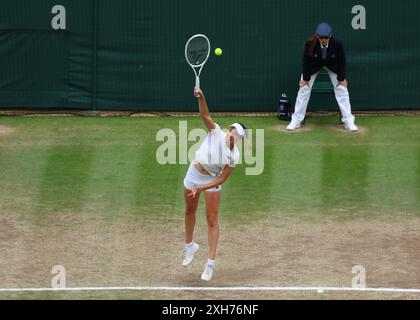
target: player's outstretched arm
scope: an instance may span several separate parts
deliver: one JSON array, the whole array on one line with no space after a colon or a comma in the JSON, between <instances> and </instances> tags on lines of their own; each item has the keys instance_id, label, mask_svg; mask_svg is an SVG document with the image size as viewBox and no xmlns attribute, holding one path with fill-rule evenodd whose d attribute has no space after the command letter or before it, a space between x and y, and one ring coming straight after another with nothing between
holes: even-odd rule
<instances>
[{"instance_id":1,"label":"player's outstretched arm","mask_svg":"<svg viewBox=\"0 0 420 320\"><path fill-rule=\"evenodd\" d=\"M198 89L199 90L194 89L194 94L198 99L199 109L200 115L205 125L209 131L213 130L216 126L215 123L211 117L205 98L204 94L203 94L202 90Z\"/></svg>"}]
</instances>

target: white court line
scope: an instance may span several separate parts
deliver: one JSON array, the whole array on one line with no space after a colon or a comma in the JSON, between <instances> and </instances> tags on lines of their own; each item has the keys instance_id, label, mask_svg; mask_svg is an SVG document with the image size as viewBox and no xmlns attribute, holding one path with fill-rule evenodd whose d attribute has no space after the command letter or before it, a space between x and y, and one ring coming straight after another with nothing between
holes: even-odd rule
<instances>
[{"instance_id":1,"label":"white court line","mask_svg":"<svg viewBox=\"0 0 420 320\"><path fill-rule=\"evenodd\" d=\"M52 288L0 288L0 293L38 292L64 292L87 291L260 291L297 292L295 291L302 292L314 291L318 293L333 292L366 292L389 293L420 293L420 289L383 288L362 288L340 287L261 287L211 287L176 287L154 286L136 286L134 287L86 287Z\"/></svg>"}]
</instances>

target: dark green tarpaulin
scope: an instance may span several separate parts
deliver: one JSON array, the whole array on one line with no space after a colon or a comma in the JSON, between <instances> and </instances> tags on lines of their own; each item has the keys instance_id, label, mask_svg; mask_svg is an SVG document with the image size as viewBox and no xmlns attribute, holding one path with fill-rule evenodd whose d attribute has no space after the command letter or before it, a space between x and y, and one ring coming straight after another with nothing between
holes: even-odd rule
<instances>
[{"instance_id":1,"label":"dark green tarpaulin","mask_svg":"<svg viewBox=\"0 0 420 320\"><path fill-rule=\"evenodd\" d=\"M188 38L195 33L204 33L209 37L213 48L221 47L224 53L220 58L212 54L204 69L201 82L213 111L273 111L281 93L286 92L294 101L300 76L303 43L319 22L327 21L334 26L334 34L344 42L348 59L348 78L353 110L382 109L420 109L420 34L418 26L420 2L415 0L394 1L368 0L358 3L348 0L339 1L221 0L192 1L188 0L59 0L1 0L0 17L0 108L62 108L110 110L185 111L196 110L196 102L192 94L194 75L184 58L184 45ZM352 7L360 3L367 9L367 30L353 30L351 23L353 18ZM67 30L52 30L51 21L55 15L50 11L55 4L63 5L66 10ZM322 106L338 110L332 94L318 95L314 93L310 108L315 109Z\"/></svg>"}]
</instances>

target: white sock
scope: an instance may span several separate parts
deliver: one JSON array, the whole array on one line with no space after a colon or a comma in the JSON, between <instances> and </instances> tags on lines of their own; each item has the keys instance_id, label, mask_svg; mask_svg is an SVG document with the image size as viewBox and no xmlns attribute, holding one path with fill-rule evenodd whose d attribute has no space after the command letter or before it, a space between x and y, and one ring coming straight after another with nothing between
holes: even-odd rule
<instances>
[{"instance_id":1,"label":"white sock","mask_svg":"<svg viewBox=\"0 0 420 320\"><path fill-rule=\"evenodd\" d=\"M213 259L208 259L208 260L207 264L213 266L215 266L215 260Z\"/></svg>"},{"instance_id":2,"label":"white sock","mask_svg":"<svg viewBox=\"0 0 420 320\"><path fill-rule=\"evenodd\" d=\"M195 242L191 241L193 242L187 243L185 245L186 248L190 248L193 244Z\"/></svg>"}]
</instances>

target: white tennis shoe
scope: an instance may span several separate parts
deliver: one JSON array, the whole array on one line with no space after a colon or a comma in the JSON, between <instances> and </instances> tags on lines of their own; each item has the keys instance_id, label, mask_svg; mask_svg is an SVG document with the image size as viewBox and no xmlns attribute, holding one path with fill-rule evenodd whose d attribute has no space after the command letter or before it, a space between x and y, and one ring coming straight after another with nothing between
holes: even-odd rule
<instances>
[{"instance_id":1,"label":"white tennis shoe","mask_svg":"<svg viewBox=\"0 0 420 320\"><path fill-rule=\"evenodd\" d=\"M358 131L358 127L355 125L353 121L346 120L345 122L344 120L344 127L345 129L350 131L352 132L356 132Z\"/></svg>"},{"instance_id":2,"label":"white tennis shoe","mask_svg":"<svg viewBox=\"0 0 420 320\"><path fill-rule=\"evenodd\" d=\"M197 243L193 242L192 245L188 246L184 246L183 253L183 260L182 264L184 267L187 266L192 263L195 253L199 250L199 246Z\"/></svg>"},{"instance_id":3,"label":"white tennis shoe","mask_svg":"<svg viewBox=\"0 0 420 320\"><path fill-rule=\"evenodd\" d=\"M212 279L214 271L215 265L214 265L207 263L203 272L201 276L201 279L205 281L210 281Z\"/></svg>"},{"instance_id":4,"label":"white tennis shoe","mask_svg":"<svg viewBox=\"0 0 420 320\"><path fill-rule=\"evenodd\" d=\"M294 131L300 128L301 126L301 121L295 120L297 119L292 119L291 123L287 126L287 130L290 131Z\"/></svg>"}]
</instances>

